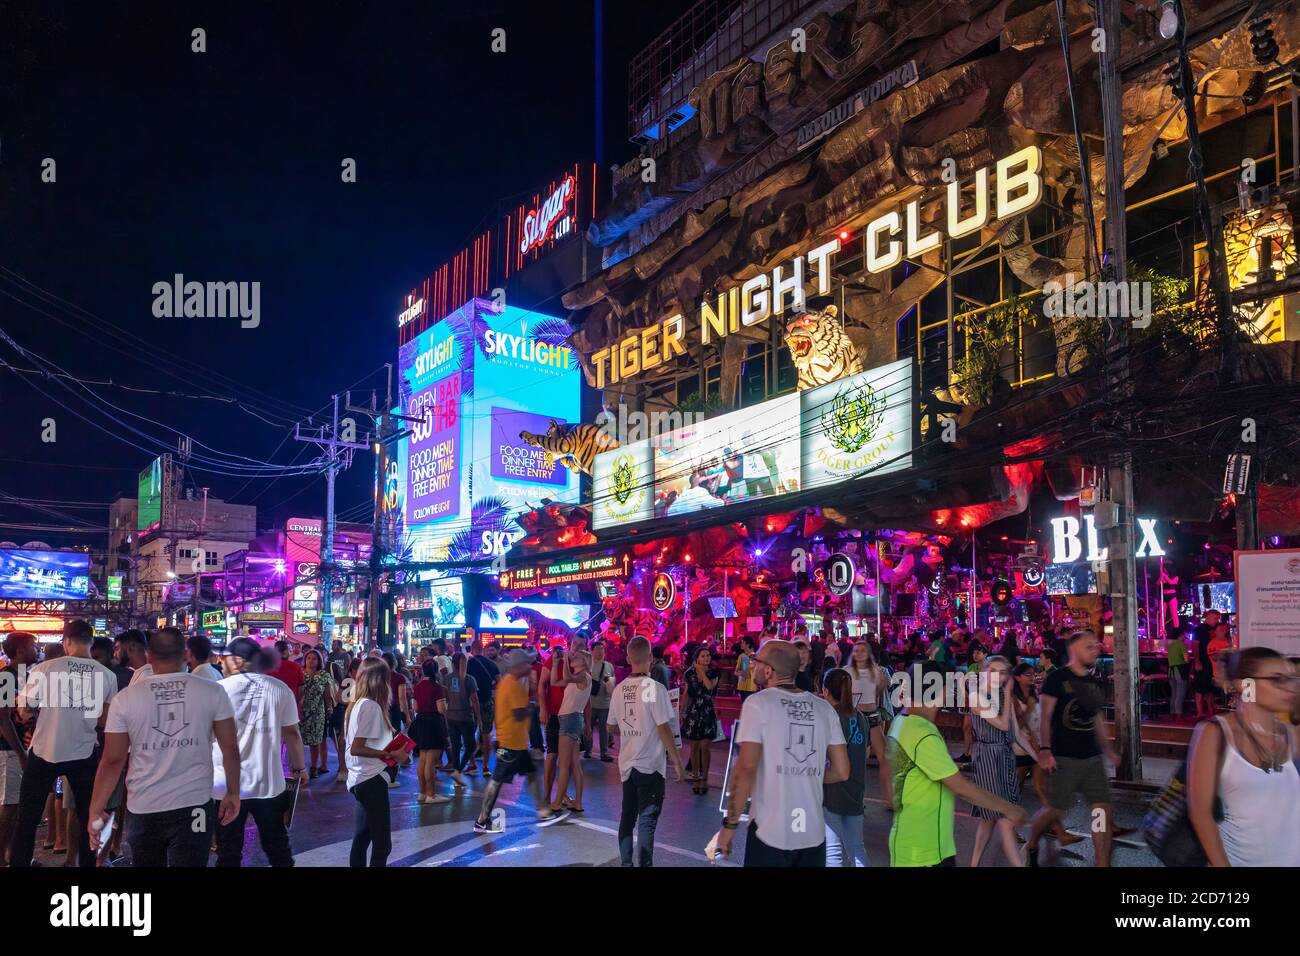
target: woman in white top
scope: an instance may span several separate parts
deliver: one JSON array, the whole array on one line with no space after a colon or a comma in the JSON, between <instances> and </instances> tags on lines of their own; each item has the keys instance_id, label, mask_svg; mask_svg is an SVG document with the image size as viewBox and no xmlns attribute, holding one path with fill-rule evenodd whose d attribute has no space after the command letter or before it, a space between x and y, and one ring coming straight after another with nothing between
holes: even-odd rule
<instances>
[{"instance_id":1,"label":"woman in white top","mask_svg":"<svg viewBox=\"0 0 1300 956\"><path fill-rule=\"evenodd\" d=\"M1297 730L1278 716L1293 711L1300 688L1300 678L1285 657L1270 648L1251 647L1230 657L1226 675L1239 695L1237 709L1229 716L1201 722L1194 735L1188 760L1188 808L1190 821L1212 866L1300 867L1300 771L1293 760L1300 742ZM1216 797L1221 801L1222 819L1216 820Z\"/></svg>"},{"instance_id":2,"label":"woman in white top","mask_svg":"<svg viewBox=\"0 0 1300 956\"><path fill-rule=\"evenodd\" d=\"M884 694L888 691L886 673L876 662L870 643L864 639L859 639L854 645L849 662L845 668L851 676L854 706L864 717L869 730L870 747L877 759L882 803L888 809L892 809L892 776L886 753L883 717L880 707Z\"/></svg>"},{"instance_id":3,"label":"woman in white top","mask_svg":"<svg viewBox=\"0 0 1300 956\"><path fill-rule=\"evenodd\" d=\"M582 800L584 785L584 776L579 755L581 742L586 725L586 710L592 687L590 678L591 656L587 650L574 650L562 660L560 678L552 678L552 683L565 689L558 714L560 747L557 765L557 790L560 800L553 809L566 809L576 812L583 812ZM567 795L567 787L570 776L574 779L575 795L571 801Z\"/></svg>"},{"instance_id":4,"label":"woman in white top","mask_svg":"<svg viewBox=\"0 0 1300 956\"><path fill-rule=\"evenodd\" d=\"M372 658L361 662L345 716L347 785L357 804L354 813L354 834L350 855L350 867L367 867L367 848L370 852L369 867L385 867L392 844L387 777L383 772L392 760L402 767L410 762L409 750L387 753L383 748L390 743L394 735L389 715L391 692L391 671L383 658Z\"/></svg>"}]
</instances>

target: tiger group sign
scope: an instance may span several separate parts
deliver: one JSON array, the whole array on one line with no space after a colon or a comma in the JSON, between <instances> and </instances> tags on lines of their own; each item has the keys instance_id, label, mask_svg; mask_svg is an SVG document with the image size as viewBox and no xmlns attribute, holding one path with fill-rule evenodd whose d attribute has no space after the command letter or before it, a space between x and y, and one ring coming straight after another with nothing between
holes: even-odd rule
<instances>
[{"instance_id":1,"label":"tiger group sign","mask_svg":"<svg viewBox=\"0 0 1300 956\"><path fill-rule=\"evenodd\" d=\"M593 527L598 530L836 485L851 478L882 475L910 467L912 446L913 362L907 358L814 388L781 397L659 436L598 454L593 465Z\"/></svg>"}]
</instances>

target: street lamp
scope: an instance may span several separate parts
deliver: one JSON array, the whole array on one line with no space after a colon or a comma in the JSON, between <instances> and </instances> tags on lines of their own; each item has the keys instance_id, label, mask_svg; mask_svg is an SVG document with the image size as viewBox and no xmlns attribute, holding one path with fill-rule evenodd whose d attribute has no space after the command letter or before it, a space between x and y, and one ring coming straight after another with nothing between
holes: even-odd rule
<instances>
[{"instance_id":1,"label":"street lamp","mask_svg":"<svg viewBox=\"0 0 1300 956\"><path fill-rule=\"evenodd\" d=\"M1173 39L1178 30L1179 22L1178 14L1175 8L1175 0L1161 0L1162 11L1158 28L1161 36L1166 40Z\"/></svg>"}]
</instances>

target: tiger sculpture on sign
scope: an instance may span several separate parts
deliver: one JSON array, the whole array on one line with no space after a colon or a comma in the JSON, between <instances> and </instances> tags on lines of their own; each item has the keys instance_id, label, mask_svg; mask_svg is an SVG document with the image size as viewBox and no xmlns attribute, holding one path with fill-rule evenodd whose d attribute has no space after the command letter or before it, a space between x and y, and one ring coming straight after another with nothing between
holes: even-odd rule
<instances>
[{"instance_id":1,"label":"tiger sculpture on sign","mask_svg":"<svg viewBox=\"0 0 1300 956\"><path fill-rule=\"evenodd\" d=\"M852 341L837 317L839 311L833 304L820 311L806 311L796 314L787 322L784 334L784 341L789 351L798 376L798 391L810 389L862 371L864 367L861 351Z\"/></svg>"},{"instance_id":2,"label":"tiger sculpture on sign","mask_svg":"<svg viewBox=\"0 0 1300 956\"><path fill-rule=\"evenodd\" d=\"M543 435L521 430L518 437L527 444L543 450L546 454L544 460L545 467L549 468L558 462L573 471L592 475L592 467L596 454L620 446L619 441L605 429L590 423L581 423L569 425L551 419L548 431Z\"/></svg>"}]
</instances>

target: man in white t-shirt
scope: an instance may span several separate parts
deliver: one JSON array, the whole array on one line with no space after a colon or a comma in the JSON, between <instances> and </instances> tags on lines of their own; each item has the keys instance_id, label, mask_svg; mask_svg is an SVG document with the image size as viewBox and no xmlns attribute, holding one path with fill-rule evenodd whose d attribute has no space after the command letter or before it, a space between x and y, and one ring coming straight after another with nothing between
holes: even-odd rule
<instances>
[{"instance_id":1,"label":"man in white t-shirt","mask_svg":"<svg viewBox=\"0 0 1300 956\"><path fill-rule=\"evenodd\" d=\"M628 644L626 652L631 674L616 686L610 696L606 724L620 739L618 759L623 795L618 835L621 860L623 867L633 867L633 830L637 833L640 867L652 866L654 835L664 799L666 766L670 757L677 782L683 780L683 768L673 737L671 724L673 713L666 689L649 676L651 646L645 637L634 637Z\"/></svg>"},{"instance_id":2,"label":"man in white t-shirt","mask_svg":"<svg viewBox=\"0 0 1300 956\"><path fill-rule=\"evenodd\" d=\"M73 794L78 820L78 866L95 867L95 861L88 844L88 810L99 757L97 729L104 724L109 704L117 692L117 679L113 672L89 656L94 631L85 620L71 620L65 625L63 643L66 656L34 665L18 697L19 719L26 721L36 712L36 727L20 787L18 812L11 848L11 868L30 867L35 837L49 792L58 776L66 776Z\"/></svg>"},{"instance_id":3,"label":"man in white t-shirt","mask_svg":"<svg viewBox=\"0 0 1300 956\"><path fill-rule=\"evenodd\" d=\"M90 814L96 824L91 843L97 846L110 816L106 807L129 756L126 784L129 818L126 838L136 867L206 867L213 825L238 815L240 770L234 718L229 699L218 685L184 672L185 637L175 628L165 627L152 634L149 651L154 674L135 682L113 700L105 726L105 745L90 804ZM212 758L214 738L218 745L230 793L220 803L216 821L212 812Z\"/></svg>"},{"instance_id":4,"label":"man in white t-shirt","mask_svg":"<svg viewBox=\"0 0 1300 956\"><path fill-rule=\"evenodd\" d=\"M745 867L825 867L824 785L849 779L850 767L845 739L838 716L826 701L810 693L798 690L794 682L800 666L800 652L789 641L771 640L764 643L755 658L755 681L764 689L744 700L735 737L740 746L727 812L716 840L719 853L729 854L740 817L749 802L751 819L745 847Z\"/></svg>"},{"instance_id":5,"label":"man in white t-shirt","mask_svg":"<svg viewBox=\"0 0 1300 956\"><path fill-rule=\"evenodd\" d=\"M239 814L218 830L218 867L240 867L246 820L251 815L258 830L261 844L272 867L291 867L294 863L285 821L286 803L308 779L302 741L298 727L298 712L294 694L282 680L256 671L255 664L261 646L251 638L241 637L231 641L222 660L225 677L218 685L228 695L235 716L241 764ZM282 742L287 748L295 789L287 790L281 758ZM213 797L218 800L226 793L223 774L217 773L213 782Z\"/></svg>"}]
</instances>

